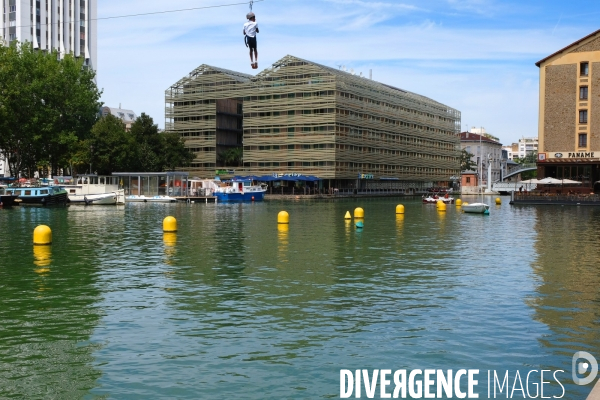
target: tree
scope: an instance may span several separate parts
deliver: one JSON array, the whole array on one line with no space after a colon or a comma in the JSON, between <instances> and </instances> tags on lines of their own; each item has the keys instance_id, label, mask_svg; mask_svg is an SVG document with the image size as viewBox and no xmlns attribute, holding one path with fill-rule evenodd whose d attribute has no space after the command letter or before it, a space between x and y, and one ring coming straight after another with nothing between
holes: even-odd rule
<instances>
[{"instance_id":1,"label":"tree","mask_svg":"<svg viewBox=\"0 0 600 400\"><path fill-rule=\"evenodd\" d=\"M472 161L472 157L474 157L474 155L466 150L467 149L462 149L460 157L460 161L461 171L472 170L472 169L477 167L476 163Z\"/></svg>"},{"instance_id":2,"label":"tree","mask_svg":"<svg viewBox=\"0 0 600 400\"><path fill-rule=\"evenodd\" d=\"M95 122L101 104L99 100L101 93L94 82L95 72L83 66L83 60L67 55L60 61L57 52L44 52L33 49L30 43L15 43L8 46L0 46L0 132L0 152L7 156L11 175L16 176L26 171L35 171L38 165L47 164L55 174L59 168L68 167L75 153L78 141L87 139L91 128Z\"/></svg>"},{"instance_id":3,"label":"tree","mask_svg":"<svg viewBox=\"0 0 600 400\"><path fill-rule=\"evenodd\" d=\"M218 158L219 163L223 166L229 166L229 167L242 165L243 161L243 147L235 147L226 150L221 153L219 153Z\"/></svg>"},{"instance_id":4,"label":"tree","mask_svg":"<svg viewBox=\"0 0 600 400\"><path fill-rule=\"evenodd\" d=\"M194 159L194 154L186 148L184 142L177 133L160 133L157 126L151 117L144 113L142 113L131 126L130 133L137 145L135 163L132 167L131 171L155 172L167 170L173 170L176 168L186 166Z\"/></svg>"},{"instance_id":5,"label":"tree","mask_svg":"<svg viewBox=\"0 0 600 400\"><path fill-rule=\"evenodd\" d=\"M185 143L181 137L176 132L169 132L162 135L164 141L164 145L162 154L163 160L163 168L166 170L173 170L178 167L184 167L189 165L194 160L195 156L189 149L185 147Z\"/></svg>"},{"instance_id":6,"label":"tree","mask_svg":"<svg viewBox=\"0 0 600 400\"><path fill-rule=\"evenodd\" d=\"M124 171L134 171L137 165L136 158L137 154L136 149L136 143L134 137L128 132L126 132L123 122L118 118L109 114L98 121L91 130L91 136L89 140L82 142L82 147L85 159L91 163L93 170L105 175L115 172Z\"/></svg>"},{"instance_id":7,"label":"tree","mask_svg":"<svg viewBox=\"0 0 600 400\"><path fill-rule=\"evenodd\" d=\"M533 151L528 153L527 153L525 157L515 159L516 162L520 164L535 164L537 161L537 151Z\"/></svg>"}]
</instances>

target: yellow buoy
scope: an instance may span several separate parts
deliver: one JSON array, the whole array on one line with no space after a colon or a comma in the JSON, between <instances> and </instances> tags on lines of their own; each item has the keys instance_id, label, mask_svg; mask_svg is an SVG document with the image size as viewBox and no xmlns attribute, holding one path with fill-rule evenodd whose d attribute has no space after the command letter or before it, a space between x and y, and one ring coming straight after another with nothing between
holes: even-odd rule
<instances>
[{"instance_id":1,"label":"yellow buoy","mask_svg":"<svg viewBox=\"0 0 600 400\"><path fill-rule=\"evenodd\" d=\"M462 201L461 199L457 199L455 202L455 205L458 207L462 206Z\"/></svg>"},{"instance_id":2,"label":"yellow buoy","mask_svg":"<svg viewBox=\"0 0 600 400\"><path fill-rule=\"evenodd\" d=\"M176 232L177 230L177 222L175 218L171 216L168 216L164 218L163 223L163 232Z\"/></svg>"},{"instance_id":3,"label":"yellow buoy","mask_svg":"<svg viewBox=\"0 0 600 400\"><path fill-rule=\"evenodd\" d=\"M352 218L350 213L348 210L345 215L344 219L350 219Z\"/></svg>"},{"instance_id":4,"label":"yellow buoy","mask_svg":"<svg viewBox=\"0 0 600 400\"><path fill-rule=\"evenodd\" d=\"M467 202L462 203L463 206L469 205L469 203Z\"/></svg>"},{"instance_id":5,"label":"yellow buoy","mask_svg":"<svg viewBox=\"0 0 600 400\"><path fill-rule=\"evenodd\" d=\"M354 211L354 218L364 218L364 210L360 207L356 207Z\"/></svg>"},{"instance_id":6,"label":"yellow buoy","mask_svg":"<svg viewBox=\"0 0 600 400\"><path fill-rule=\"evenodd\" d=\"M437 204L437 209L442 212L446 211L446 204L442 201L438 201Z\"/></svg>"},{"instance_id":7,"label":"yellow buoy","mask_svg":"<svg viewBox=\"0 0 600 400\"><path fill-rule=\"evenodd\" d=\"M400 204L396 206L396 214L404 214L404 206Z\"/></svg>"},{"instance_id":8,"label":"yellow buoy","mask_svg":"<svg viewBox=\"0 0 600 400\"><path fill-rule=\"evenodd\" d=\"M45 225L39 225L34 229L33 236L33 245L50 245L52 242L52 233L51 228Z\"/></svg>"},{"instance_id":9,"label":"yellow buoy","mask_svg":"<svg viewBox=\"0 0 600 400\"><path fill-rule=\"evenodd\" d=\"M285 211L280 211L278 214L277 220L278 224L289 224L289 214Z\"/></svg>"},{"instance_id":10,"label":"yellow buoy","mask_svg":"<svg viewBox=\"0 0 600 400\"><path fill-rule=\"evenodd\" d=\"M496 198L495 201L496 205L501 205L501 200L500 198Z\"/></svg>"}]
</instances>

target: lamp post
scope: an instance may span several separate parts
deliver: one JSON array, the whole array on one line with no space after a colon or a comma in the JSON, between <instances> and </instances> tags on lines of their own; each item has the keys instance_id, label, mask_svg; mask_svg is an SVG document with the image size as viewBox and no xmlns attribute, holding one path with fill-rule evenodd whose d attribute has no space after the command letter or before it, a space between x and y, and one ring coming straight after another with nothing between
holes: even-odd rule
<instances>
[{"instance_id":1,"label":"lamp post","mask_svg":"<svg viewBox=\"0 0 600 400\"><path fill-rule=\"evenodd\" d=\"M94 149L93 145L90 144L90 176L92 173L92 161L93 147Z\"/></svg>"}]
</instances>

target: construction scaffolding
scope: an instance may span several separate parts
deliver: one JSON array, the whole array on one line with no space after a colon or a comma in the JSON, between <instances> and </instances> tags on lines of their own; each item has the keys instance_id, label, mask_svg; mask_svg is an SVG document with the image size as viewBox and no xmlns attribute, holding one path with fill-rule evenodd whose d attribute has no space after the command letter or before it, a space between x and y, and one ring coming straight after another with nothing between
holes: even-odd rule
<instances>
[{"instance_id":1,"label":"construction scaffolding","mask_svg":"<svg viewBox=\"0 0 600 400\"><path fill-rule=\"evenodd\" d=\"M298 173L351 183L363 187L373 186L380 179L427 183L449 181L450 177L459 173L460 137L460 112L428 98L343 71L290 56L286 56L256 76L252 76L205 65L199 67L166 91L166 129L180 134L196 155L193 166L187 169L191 174L210 176L218 166L219 141L217 132L224 129L217 115L225 114L217 109L217 102L229 98L229 104L239 104L238 113L226 112L231 126L234 117L242 125L243 133L243 154L243 167L236 169L235 174Z\"/></svg>"}]
</instances>

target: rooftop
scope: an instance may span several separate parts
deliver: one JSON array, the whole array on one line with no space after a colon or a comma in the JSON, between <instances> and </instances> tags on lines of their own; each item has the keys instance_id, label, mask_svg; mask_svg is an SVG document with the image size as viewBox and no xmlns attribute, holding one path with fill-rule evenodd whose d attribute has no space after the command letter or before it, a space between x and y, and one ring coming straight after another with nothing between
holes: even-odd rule
<instances>
[{"instance_id":1,"label":"rooftop","mask_svg":"<svg viewBox=\"0 0 600 400\"><path fill-rule=\"evenodd\" d=\"M461 142L480 142L478 141L485 142L500 145L502 144L497 141L493 140L489 138L484 135L480 135L475 133L467 132L461 132L460 136L461 140Z\"/></svg>"},{"instance_id":2,"label":"rooftop","mask_svg":"<svg viewBox=\"0 0 600 400\"><path fill-rule=\"evenodd\" d=\"M600 29L580 39L565 47L550 55L539 61L534 64L539 67L540 67L542 63L559 54L573 47L594 36L600 33Z\"/></svg>"}]
</instances>

